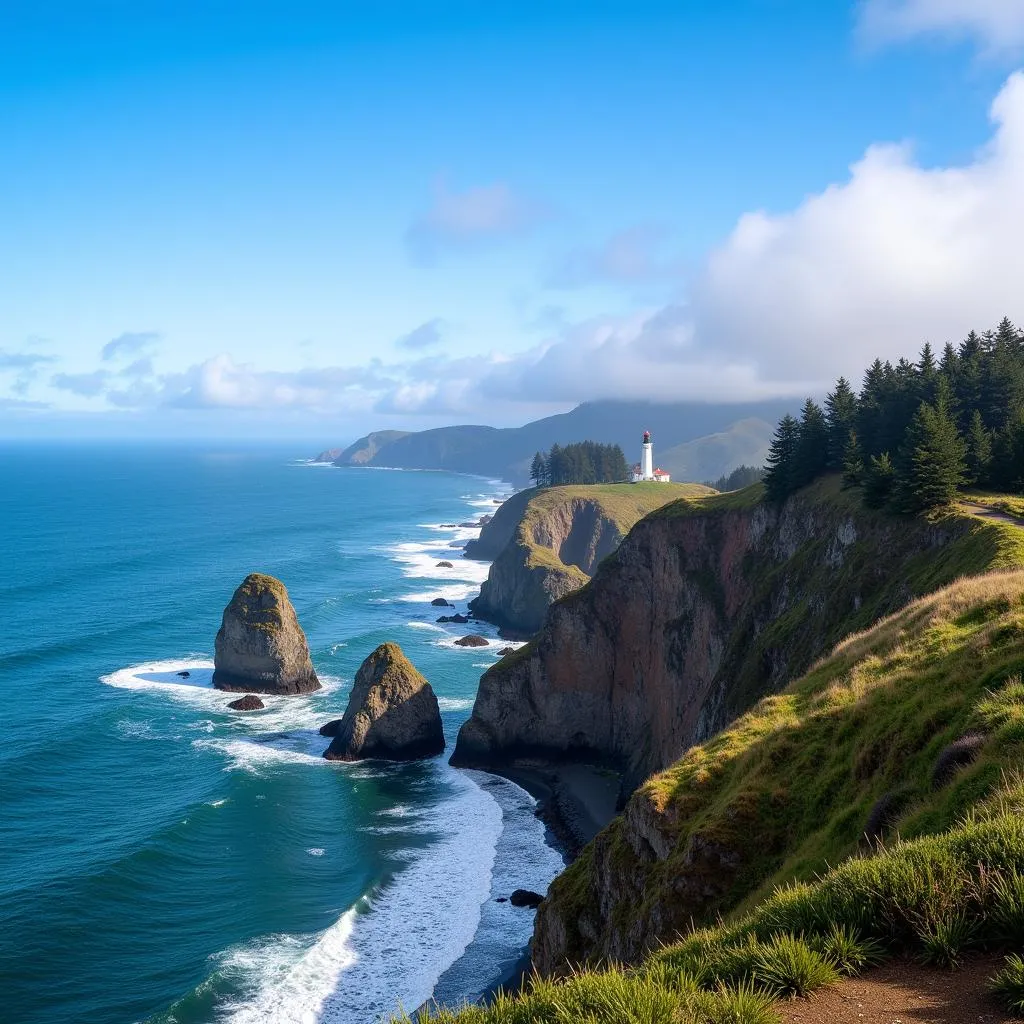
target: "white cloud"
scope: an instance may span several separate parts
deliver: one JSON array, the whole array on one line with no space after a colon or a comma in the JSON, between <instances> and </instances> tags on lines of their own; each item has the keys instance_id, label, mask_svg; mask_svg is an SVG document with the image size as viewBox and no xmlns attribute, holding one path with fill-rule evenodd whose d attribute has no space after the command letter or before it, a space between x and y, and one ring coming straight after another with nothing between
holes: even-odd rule
<instances>
[{"instance_id":1,"label":"white cloud","mask_svg":"<svg viewBox=\"0 0 1024 1024\"><path fill-rule=\"evenodd\" d=\"M924 341L958 340L972 328L988 327L1005 314L1019 320L1024 314L1024 294L1020 287L1020 243L1024 225L1024 73L1011 76L990 108L996 131L990 143L967 166L929 169L917 165L907 146L877 145L852 167L849 180L808 198L795 211L777 216L759 212L744 215L724 244L712 253L691 294L696 345L755 365L762 380L800 376L832 377L841 372L856 376L873 357L914 353Z\"/></svg>"},{"instance_id":2,"label":"white cloud","mask_svg":"<svg viewBox=\"0 0 1024 1024\"><path fill-rule=\"evenodd\" d=\"M881 44L930 35L953 39L967 37L974 38L989 52L1012 51L1024 48L1024 0L863 0L859 12L859 25L862 36L870 43Z\"/></svg>"},{"instance_id":3,"label":"white cloud","mask_svg":"<svg viewBox=\"0 0 1024 1024\"><path fill-rule=\"evenodd\" d=\"M445 251L472 249L522 232L532 227L545 217L545 212L541 206L517 194L504 182L472 187L462 192L451 192L442 179L434 185L433 203L430 208L411 225L406 234L406 241L411 257L418 263L431 264Z\"/></svg>"}]
</instances>

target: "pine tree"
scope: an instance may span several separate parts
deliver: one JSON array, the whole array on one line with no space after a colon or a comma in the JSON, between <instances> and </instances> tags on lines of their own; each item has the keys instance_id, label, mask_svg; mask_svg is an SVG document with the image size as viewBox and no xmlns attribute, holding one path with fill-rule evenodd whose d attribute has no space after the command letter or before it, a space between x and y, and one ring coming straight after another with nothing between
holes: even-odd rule
<instances>
[{"instance_id":1,"label":"pine tree","mask_svg":"<svg viewBox=\"0 0 1024 1024\"><path fill-rule=\"evenodd\" d=\"M919 400L931 403L935 401L936 396L935 392L939 375L931 344L926 342L922 349L917 366L918 382L917 395Z\"/></svg>"},{"instance_id":2,"label":"pine tree","mask_svg":"<svg viewBox=\"0 0 1024 1024\"><path fill-rule=\"evenodd\" d=\"M855 431L851 430L848 435L843 457L843 489L860 485L864 478L864 464L863 455Z\"/></svg>"},{"instance_id":3,"label":"pine tree","mask_svg":"<svg viewBox=\"0 0 1024 1024\"><path fill-rule=\"evenodd\" d=\"M884 452L877 456L871 455L864 477L864 504L871 508L882 508L889 501L895 481L895 471L888 452Z\"/></svg>"},{"instance_id":4,"label":"pine tree","mask_svg":"<svg viewBox=\"0 0 1024 1024\"><path fill-rule=\"evenodd\" d=\"M829 434L827 421L822 409L809 397L802 408L796 456L794 484L796 488L805 486L825 472L827 466Z\"/></svg>"},{"instance_id":5,"label":"pine tree","mask_svg":"<svg viewBox=\"0 0 1024 1024\"><path fill-rule=\"evenodd\" d=\"M545 458L539 450L534 456L531 464L530 475L536 486L540 487L545 485L547 476L547 470Z\"/></svg>"},{"instance_id":6,"label":"pine tree","mask_svg":"<svg viewBox=\"0 0 1024 1024\"><path fill-rule=\"evenodd\" d=\"M833 391L826 397L825 412L828 429L828 451L827 468L833 471L843 469L845 461L845 451L851 432L855 431L857 414L857 399L849 383L844 377L840 377Z\"/></svg>"},{"instance_id":7,"label":"pine tree","mask_svg":"<svg viewBox=\"0 0 1024 1024\"><path fill-rule=\"evenodd\" d=\"M800 425L792 415L786 414L780 422L771 443L766 461L765 492L768 499L780 503L795 490L797 449L800 437Z\"/></svg>"},{"instance_id":8,"label":"pine tree","mask_svg":"<svg viewBox=\"0 0 1024 1024\"><path fill-rule=\"evenodd\" d=\"M992 460L992 439L985 427L979 410L975 409L972 415L966 438L966 483L973 485L983 485L988 483Z\"/></svg>"},{"instance_id":9,"label":"pine tree","mask_svg":"<svg viewBox=\"0 0 1024 1024\"><path fill-rule=\"evenodd\" d=\"M951 502L964 482L966 469L966 447L944 402L940 401L935 407L922 401L908 429L897 459L897 483L893 498L902 512L913 513L937 507Z\"/></svg>"}]
</instances>

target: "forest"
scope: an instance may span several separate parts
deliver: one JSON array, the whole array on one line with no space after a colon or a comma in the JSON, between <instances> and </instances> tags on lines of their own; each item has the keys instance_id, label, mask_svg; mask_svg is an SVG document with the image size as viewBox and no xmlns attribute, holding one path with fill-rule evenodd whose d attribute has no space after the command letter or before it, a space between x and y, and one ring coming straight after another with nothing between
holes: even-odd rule
<instances>
[{"instance_id":1,"label":"forest","mask_svg":"<svg viewBox=\"0 0 1024 1024\"><path fill-rule=\"evenodd\" d=\"M947 342L939 358L926 342L916 363L903 358L894 364L876 359L866 372L859 394L844 377L839 379L822 406L807 398L799 418L787 414L778 424L766 462L765 489L769 500L780 501L826 472L842 472L845 487L860 487L865 505L912 514L950 503L961 489L969 487L1019 493L1024 489L1024 336L1006 316L995 328L980 334L972 330L958 346Z\"/></svg>"},{"instance_id":2,"label":"forest","mask_svg":"<svg viewBox=\"0 0 1024 1024\"><path fill-rule=\"evenodd\" d=\"M555 443L547 453L537 452L532 461L530 475L537 486L557 486L564 485L627 482L631 475L621 447L616 444L602 444L590 441L585 441L561 446Z\"/></svg>"}]
</instances>

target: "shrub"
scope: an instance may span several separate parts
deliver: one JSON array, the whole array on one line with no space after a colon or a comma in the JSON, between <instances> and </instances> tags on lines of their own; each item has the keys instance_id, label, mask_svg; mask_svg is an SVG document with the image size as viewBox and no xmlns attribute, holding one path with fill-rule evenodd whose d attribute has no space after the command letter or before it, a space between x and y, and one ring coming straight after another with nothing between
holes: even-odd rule
<instances>
[{"instance_id":1,"label":"shrub","mask_svg":"<svg viewBox=\"0 0 1024 1024\"><path fill-rule=\"evenodd\" d=\"M992 882L991 891L991 906L989 913L991 934L994 939L1001 942L1019 944L1024 942L1024 875L1013 869L1007 874L997 874Z\"/></svg>"},{"instance_id":2,"label":"shrub","mask_svg":"<svg viewBox=\"0 0 1024 1024\"><path fill-rule=\"evenodd\" d=\"M997 973L990 981L990 991L1008 1011L1018 1014L1024 1013L1024 960L1014 953L1006 958L1004 968Z\"/></svg>"},{"instance_id":3,"label":"shrub","mask_svg":"<svg viewBox=\"0 0 1024 1024\"><path fill-rule=\"evenodd\" d=\"M985 737L979 733L972 732L966 734L944 748L937 757L932 770L932 789L937 790L948 784L956 773L976 760L985 741Z\"/></svg>"}]
</instances>

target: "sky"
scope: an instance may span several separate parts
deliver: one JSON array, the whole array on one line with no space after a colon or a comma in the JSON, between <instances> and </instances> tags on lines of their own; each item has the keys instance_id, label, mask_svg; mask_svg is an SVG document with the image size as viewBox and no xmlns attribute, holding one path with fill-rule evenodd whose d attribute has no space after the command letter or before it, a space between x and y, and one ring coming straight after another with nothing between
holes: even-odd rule
<instances>
[{"instance_id":1,"label":"sky","mask_svg":"<svg viewBox=\"0 0 1024 1024\"><path fill-rule=\"evenodd\" d=\"M840 373L856 382L875 355L894 359L1024 314L1020 248L1024 212L1024 0L517 0L333 0L5 0L0 6L0 437L302 437L342 444L373 428L417 429L460 422L514 425L600 397L732 401L823 393Z\"/></svg>"}]
</instances>

